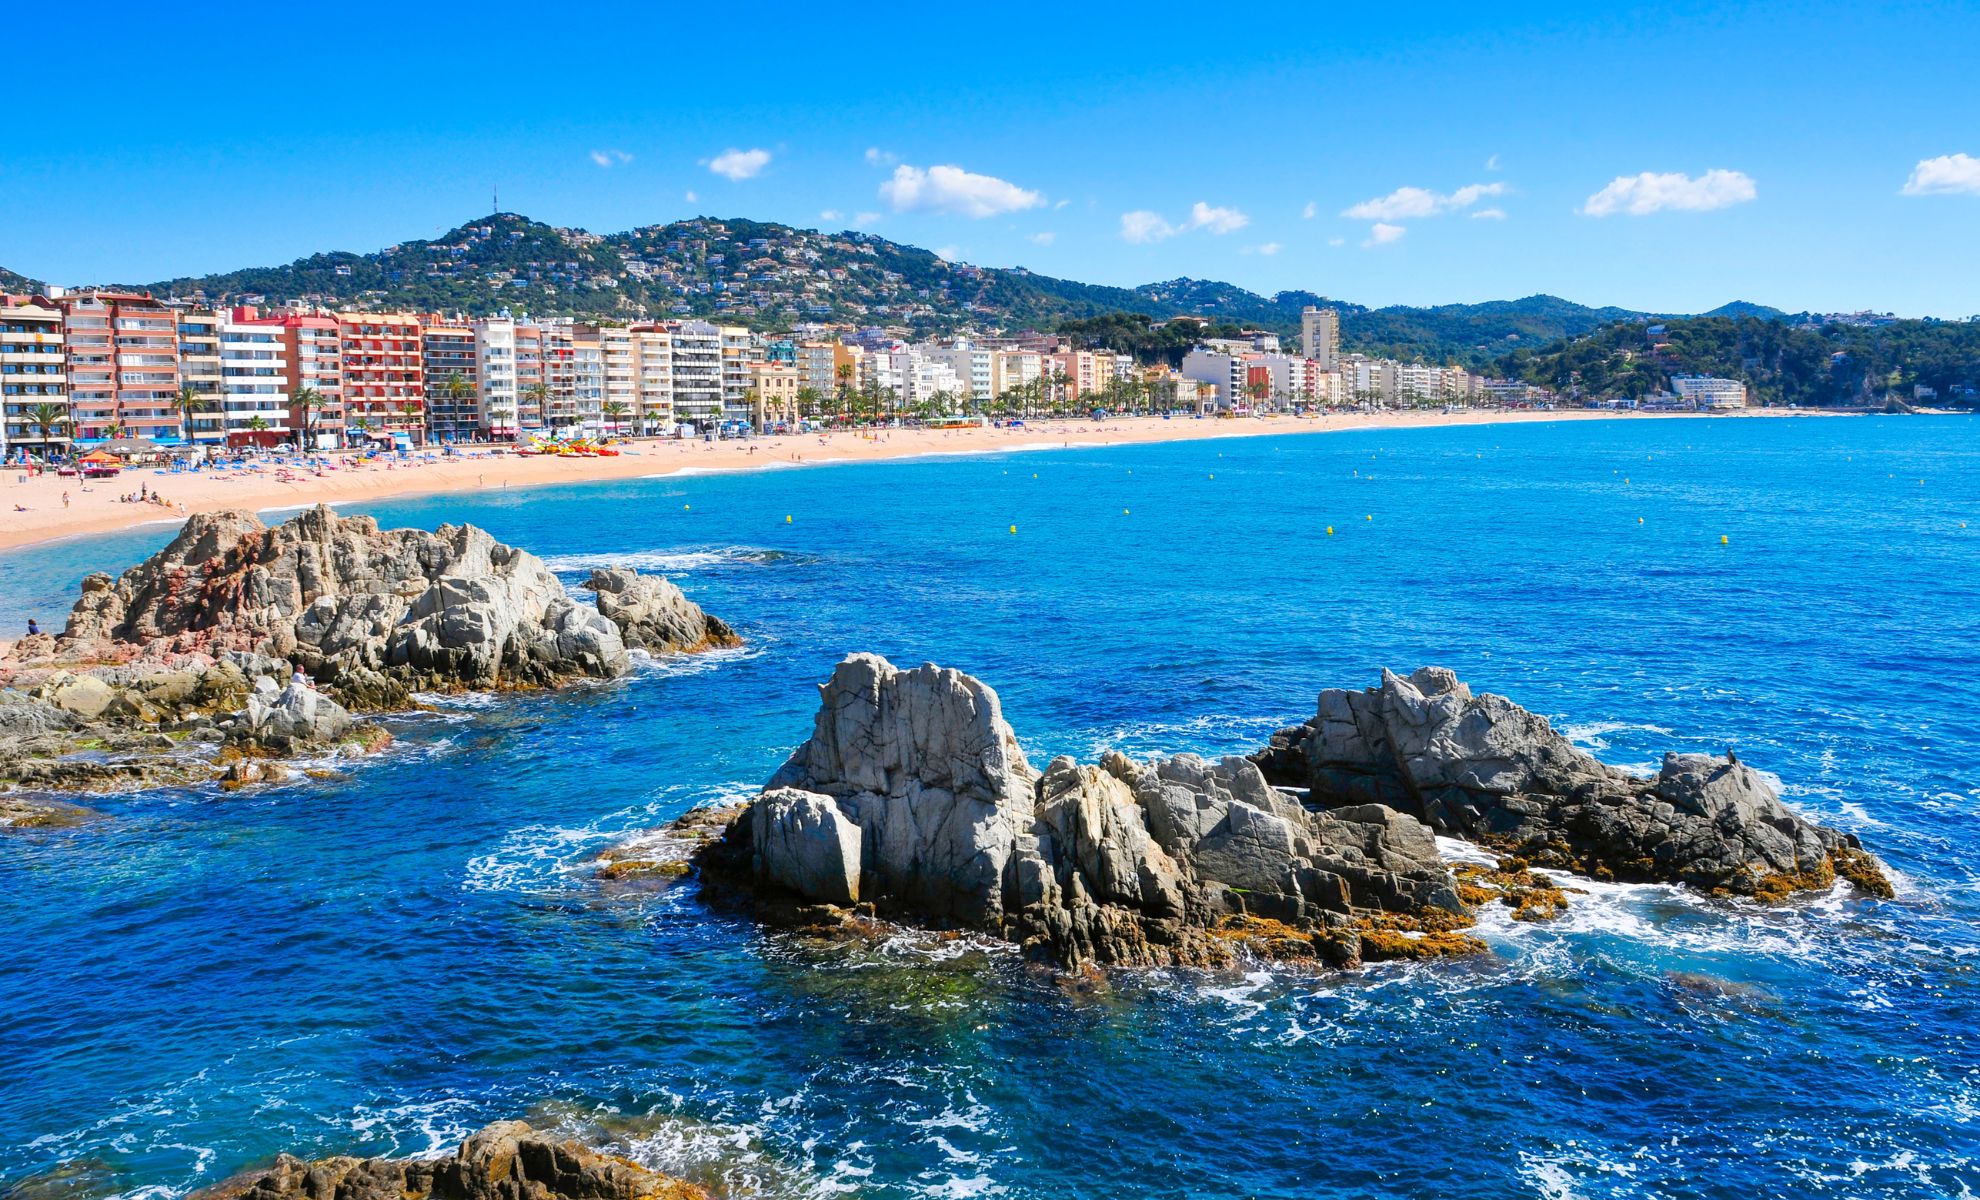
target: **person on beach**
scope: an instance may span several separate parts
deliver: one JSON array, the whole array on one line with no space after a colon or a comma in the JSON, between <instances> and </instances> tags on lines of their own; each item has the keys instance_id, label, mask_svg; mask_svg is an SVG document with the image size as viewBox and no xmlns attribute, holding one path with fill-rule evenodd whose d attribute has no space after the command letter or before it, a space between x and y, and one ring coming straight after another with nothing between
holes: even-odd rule
<instances>
[{"instance_id":1,"label":"person on beach","mask_svg":"<svg viewBox=\"0 0 1980 1200\"><path fill-rule=\"evenodd\" d=\"M310 681L299 662L294 665L291 682L296 686L306 688L310 687Z\"/></svg>"},{"instance_id":2,"label":"person on beach","mask_svg":"<svg viewBox=\"0 0 1980 1200\"><path fill-rule=\"evenodd\" d=\"M36 620L30 617L27 622L27 634L31 637L36 636L40 633Z\"/></svg>"},{"instance_id":3,"label":"person on beach","mask_svg":"<svg viewBox=\"0 0 1980 1200\"><path fill-rule=\"evenodd\" d=\"M70 493L65 489L62 493L62 502L65 509L70 507Z\"/></svg>"}]
</instances>

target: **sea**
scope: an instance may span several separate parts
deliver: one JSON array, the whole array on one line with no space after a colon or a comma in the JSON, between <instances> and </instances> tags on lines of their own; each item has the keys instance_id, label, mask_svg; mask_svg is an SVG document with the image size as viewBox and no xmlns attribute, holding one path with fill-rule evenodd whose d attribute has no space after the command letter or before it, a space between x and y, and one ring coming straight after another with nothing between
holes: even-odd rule
<instances>
[{"instance_id":1,"label":"sea","mask_svg":"<svg viewBox=\"0 0 1980 1200\"><path fill-rule=\"evenodd\" d=\"M73 828L0 833L0 1191L13 1200L173 1200L277 1154L428 1155L506 1117L580 1131L731 1197L1870 1198L1970 1196L1980 1180L1980 422L1968 416L1541 422L999 452L973 456L466 493L353 506L392 527L471 522L536 553L575 590L592 567L620 564L666 575L744 635L742 649L643 662L629 679L549 695L436 697L430 711L390 718L394 746L331 777L239 792L165 790L96 800L104 819ZM807 941L704 906L694 888L601 883L597 855L694 807L748 797L809 733L819 682L856 650L965 669L993 685L1029 757L1241 753L1314 711L1317 693L1434 663L1530 707L1603 761L1650 773L1666 751L1739 753L1806 815L1854 833L1893 870L1896 900L1832 891L1771 908L1664 887L1578 882L1565 917L1527 924L1487 910L1478 958L1330 973L1271 966L1062 978L991 942L903 932L876 944ZM135 564L172 532L152 527L0 555L0 623L58 625L83 574Z\"/></svg>"}]
</instances>

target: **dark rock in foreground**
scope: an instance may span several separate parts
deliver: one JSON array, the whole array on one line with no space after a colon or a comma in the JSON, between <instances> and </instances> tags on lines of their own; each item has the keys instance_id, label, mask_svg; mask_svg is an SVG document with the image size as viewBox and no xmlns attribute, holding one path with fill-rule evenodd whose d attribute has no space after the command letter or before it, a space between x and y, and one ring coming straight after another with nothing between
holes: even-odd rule
<instances>
[{"instance_id":1,"label":"dark rock in foreground","mask_svg":"<svg viewBox=\"0 0 1980 1200\"><path fill-rule=\"evenodd\" d=\"M0 783L52 790L110 790L205 782L222 766L232 784L280 778L287 772L236 761L319 752L369 750L390 739L352 714L411 707L415 692L545 687L622 675L632 666L628 646L654 653L698 651L739 641L728 625L704 613L669 582L620 569L595 575L601 610L575 602L540 560L470 525L382 532L372 518L343 518L322 505L271 529L245 511L195 515L165 549L116 578L89 575L62 635L24 638L0 662Z\"/></svg>"},{"instance_id":2,"label":"dark rock in foreground","mask_svg":"<svg viewBox=\"0 0 1980 1200\"><path fill-rule=\"evenodd\" d=\"M883 916L994 933L1059 964L1225 964L1244 946L1345 964L1367 955L1419 955L1477 948L1477 942L1452 932L1470 922L1428 828L1410 816L1376 805L1316 814L1270 786L1255 764L1238 757L1210 763L1190 754L1140 765L1113 753L1096 766L1056 758L1041 775L1029 765L990 688L970 676L930 665L902 672L877 655L853 655L825 683L813 734L720 839L696 858L715 891L751 897L765 915L812 923L863 906Z\"/></svg>"},{"instance_id":3,"label":"dark rock in foreground","mask_svg":"<svg viewBox=\"0 0 1980 1200\"><path fill-rule=\"evenodd\" d=\"M193 1195L192 1200L709 1200L705 1190L571 1140L558 1140L519 1121L492 1124L467 1139L452 1156L429 1159L362 1159L344 1156L306 1162L284 1153L269 1170L247 1172Z\"/></svg>"},{"instance_id":4,"label":"dark rock in foreground","mask_svg":"<svg viewBox=\"0 0 1980 1200\"><path fill-rule=\"evenodd\" d=\"M1504 902L1520 920L1545 920L1565 909L1571 889L1531 870L1537 864L1604 878L1658 880L1767 899L1832 884L1840 874L1871 894L1891 894L1880 867L1852 838L1791 813L1757 774L1735 761L1671 755L1658 779L1643 781L1583 755L1537 716L1497 696L1474 696L1447 671L1430 668L1365 693L1325 692L1315 721L1281 733L1257 756L1210 762L1187 754L1140 764L1112 752L1094 766L1059 757L1040 774L1029 765L990 688L970 676L929 665L903 672L875 655L852 655L823 687L813 731L751 804L719 817L700 811L683 820L701 834L726 820L728 831L693 854L712 898L745 901L764 919L817 928L852 927L869 915L994 934L1058 964L1225 964L1239 951L1340 963L1477 951L1483 944L1463 933L1479 905ZM1465 837L1508 855L1495 870L1466 865L1455 873L1440 859L1433 830Z\"/></svg>"},{"instance_id":5,"label":"dark rock in foreground","mask_svg":"<svg viewBox=\"0 0 1980 1200\"><path fill-rule=\"evenodd\" d=\"M1447 669L1425 667L1406 679L1385 671L1380 686L1359 692L1331 689L1322 693L1315 718L1275 735L1269 748L1254 757L1276 784L1306 790L1309 801L1324 808L1377 804L1413 816L1435 829L1524 859L1601 879L1678 883L1711 892L1778 899L1797 891L1830 887L1840 874L1871 895L1889 896L1892 889L1881 868L1854 836L1813 823L1788 809L1758 773L1731 757L1667 754L1658 776L1646 780L1602 763L1553 730L1546 720L1498 695L1474 694Z\"/></svg>"}]
</instances>

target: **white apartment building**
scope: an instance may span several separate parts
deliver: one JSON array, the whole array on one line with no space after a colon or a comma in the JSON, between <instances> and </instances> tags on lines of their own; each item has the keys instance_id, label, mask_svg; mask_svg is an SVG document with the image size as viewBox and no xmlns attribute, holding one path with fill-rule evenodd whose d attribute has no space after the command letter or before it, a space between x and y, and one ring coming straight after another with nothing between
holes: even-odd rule
<instances>
[{"instance_id":1,"label":"white apartment building","mask_svg":"<svg viewBox=\"0 0 1980 1200\"><path fill-rule=\"evenodd\" d=\"M1035 351L1017 350L1001 350L993 353L992 364L992 397L999 397L1016 388L1027 387L1039 380L1044 375L1044 357Z\"/></svg>"},{"instance_id":2,"label":"white apartment building","mask_svg":"<svg viewBox=\"0 0 1980 1200\"><path fill-rule=\"evenodd\" d=\"M633 428L639 412L638 367L637 349L631 331L624 327L609 326L600 329L599 334L604 366L604 404L606 412L619 414L605 417L607 432L619 432Z\"/></svg>"},{"instance_id":3,"label":"white apartment building","mask_svg":"<svg viewBox=\"0 0 1980 1200\"><path fill-rule=\"evenodd\" d=\"M753 416L748 396L753 384L751 369L753 365L766 361L766 357L754 334L745 327L719 327L722 381L722 415L724 420L750 422Z\"/></svg>"},{"instance_id":4,"label":"white apartment building","mask_svg":"<svg viewBox=\"0 0 1980 1200\"><path fill-rule=\"evenodd\" d=\"M1213 389L1213 401L1219 408L1234 409L1245 407L1249 402L1246 386L1248 378L1247 358L1239 354L1217 349L1197 347L1184 356L1180 373L1184 378L1207 384Z\"/></svg>"},{"instance_id":5,"label":"white apartment building","mask_svg":"<svg viewBox=\"0 0 1980 1200\"><path fill-rule=\"evenodd\" d=\"M476 366L480 389L480 426L483 432L496 437L515 437L519 430L518 414L521 397L518 378L517 337L516 323L509 317L478 320L474 325Z\"/></svg>"},{"instance_id":6,"label":"white apartment building","mask_svg":"<svg viewBox=\"0 0 1980 1200\"><path fill-rule=\"evenodd\" d=\"M0 304L0 458L44 457L66 453L74 432L68 423L67 362L61 309L29 299L23 304ZM58 410L60 418L44 430L34 414L49 415L43 405Z\"/></svg>"},{"instance_id":7,"label":"white apartment building","mask_svg":"<svg viewBox=\"0 0 1980 1200\"><path fill-rule=\"evenodd\" d=\"M1671 385L1680 400L1698 408L1742 408L1748 405L1747 386L1738 380L1692 375L1672 376Z\"/></svg>"},{"instance_id":8,"label":"white apartment building","mask_svg":"<svg viewBox=\"0 0 1980 1200\"><path fill-rule=\"evenodd\" d=\"M232 435L258 431L290 432L290 394L283 332L279 323L230 319L222 319L219 328L220 385L220 409L226 434Z\"/></svg>"},{"instance_id":9,"label":"white apartment building","mask_svg":"<svg viewBox=\"0 0 1980 1200\"><path fill-rule=\"evenodd\" d=\"M1341 367L1347 403L1394 404L1398 396L1398 364L1392 361L1361 358L1356 357L1344 362Z\"/></svg>"},{"instance_id":10,"label":"white apartment building","mask_svg":"<svg viewBox=\"0 0 1980 1200\"><path fill-rule=\"evenodd\" d=\"M959 395L970 400L986 401L996 396L996 352L986 349L973 348L965 341L951 347L930 346L920 350L921 356L930 362L944 365L957 377L961 388Z\"/></svg>"},{"instance_id":11,"label":"white apartment building","mask_svg":"<svg viewBox=\"0 0 1980 1200\"><path fill-rule=\"evenodd\" d=\"M636 426L642 436L654 436L670 432L674 423L672 362L672 337L666 331L648 327L636 327L630 333L634 357Z\"/></svg>"}]
</instances>

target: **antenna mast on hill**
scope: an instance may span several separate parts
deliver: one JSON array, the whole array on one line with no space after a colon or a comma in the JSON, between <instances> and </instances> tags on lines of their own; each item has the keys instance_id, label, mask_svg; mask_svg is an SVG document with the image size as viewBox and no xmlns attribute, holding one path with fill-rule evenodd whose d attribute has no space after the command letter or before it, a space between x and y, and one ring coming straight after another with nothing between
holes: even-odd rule
<instances>
[{"instance_id":1,"label":"antenna mast on hill","mask_svg":"<svg viewBox=\"0 0 1980 1200\"><path fill-rule=\"evenodd\" d=\"M492 204L491 213L500 214L499 195L499 185L495 185L492 189Z\"/></svg>"}]
</instances>

